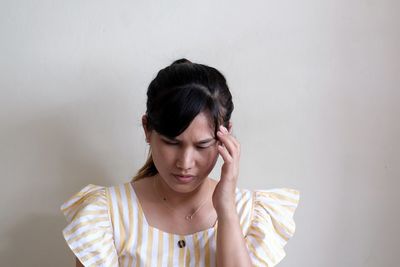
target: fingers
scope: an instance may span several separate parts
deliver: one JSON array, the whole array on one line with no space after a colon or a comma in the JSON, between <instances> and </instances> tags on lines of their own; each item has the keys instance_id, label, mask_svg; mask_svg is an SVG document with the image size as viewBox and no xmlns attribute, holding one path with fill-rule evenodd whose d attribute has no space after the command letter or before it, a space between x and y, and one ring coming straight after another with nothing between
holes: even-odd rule
<instances>
[{"instance_id":1,"label":"fingers","mask_svg":"<svg viewBox=\"0 0 400 267\"><path fill-rule=\"evenodd\" d=\"M220 129L217 133L220 141L226 147L223 149L219 149L225 154L224 150L231 157L227 157L228 159L234 157L241 155L240 154L240 145L238 141L230 134L226 128L221 125Z\"/></svg>"},{"instance_id":2,"label":"fingers","mask_svg":"<svg viewBox=\"0 0 400 267\"><path fill-rule=\"evenodd\" d=\"M229 163L231 163L233 160L232 156L231 156L226 148L227 147L221 146L223 145L218 145L218 150L222 157L224 161L224 162Z\"/></svg>"}]
</instances>

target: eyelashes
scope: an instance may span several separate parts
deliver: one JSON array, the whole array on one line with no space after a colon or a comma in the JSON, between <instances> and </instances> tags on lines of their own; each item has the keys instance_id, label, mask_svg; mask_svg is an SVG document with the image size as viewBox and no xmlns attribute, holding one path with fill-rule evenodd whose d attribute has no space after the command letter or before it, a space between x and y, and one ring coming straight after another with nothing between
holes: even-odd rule
<instances>
[{"instance_id":1,"label":"eyelashes","mask_svg":"<svg viewBox=\"0 0 400 267\"><path fill-rule=\"evenodd\" d=\"M171 146L177 146L180 144L178 143L171 142L164 140L163 140L164 143ZM211 146L211 145L209 146L199 146L195 147L202 150L205 149L212 147Z\"/></svg>"}]
</instances>

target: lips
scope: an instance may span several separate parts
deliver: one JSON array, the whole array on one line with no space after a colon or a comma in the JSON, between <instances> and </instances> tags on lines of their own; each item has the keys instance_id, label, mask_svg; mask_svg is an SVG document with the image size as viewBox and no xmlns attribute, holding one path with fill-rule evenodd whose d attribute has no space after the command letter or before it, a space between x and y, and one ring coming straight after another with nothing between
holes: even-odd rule
<instances>
[{"instance_id":1,"label":"lips","mask_svg":"<svg viewBox=\"0 0 400 267\"><path fill-rule=\"evenodd\" d=\"M189 178L194 176L195 175L185 174L175 174L173 175L178 176L184 178Z\"/></svg>"},{"instance_id":2,"label":"lips","mask_svg":"<svg viewBox=\"0 0 400 267\"><path fill-rule=\"evenodd\" d=\"M187 183L193 180L194 178L194 176L193 175L183 174L185 175L177 174L173 174L179 182L183 183Z\"/></svg>"}]
</instances>

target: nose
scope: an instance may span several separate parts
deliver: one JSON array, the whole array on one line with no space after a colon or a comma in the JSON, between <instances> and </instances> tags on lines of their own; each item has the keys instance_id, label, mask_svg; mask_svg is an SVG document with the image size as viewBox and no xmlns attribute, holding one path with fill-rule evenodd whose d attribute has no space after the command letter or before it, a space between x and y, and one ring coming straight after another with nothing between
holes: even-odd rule
<instances>
[{"instance_id":1,"label":"nose","mask_svg":"<svg viewBox=\"0 0 400 267\"><path fill-rule=\"evenodd\" d=\"M188 149L183 149L179 154L176 163L176 165L179 169L186 170L192 169L194 166L194 161L195 163L193 152Z\"/></svg>"}]
</instances>

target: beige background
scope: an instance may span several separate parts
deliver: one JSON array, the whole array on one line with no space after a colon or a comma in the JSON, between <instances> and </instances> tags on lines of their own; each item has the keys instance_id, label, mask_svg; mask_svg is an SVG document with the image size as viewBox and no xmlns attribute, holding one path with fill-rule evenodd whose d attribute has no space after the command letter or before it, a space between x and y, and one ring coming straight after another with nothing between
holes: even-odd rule
<instances>
[{"instance_id":1,"label":"beige background","mask_svg":"<svg viewBox=\"0 0 400 267\"><path fill-rule=\"evenodd\" d=\"M339 266L398 266L398 246L400 218L398 204L400 165L399 149L400 75L400 1L347 0L325 1L122 1L4 1L0 3L0 166L2 183L0 233L0 257L2 266L73 266L73 256L61 236L61 230L66 224L59 208L63 201L89 183L107 186L128 181L143 163L147 151L139 120L145 109L145 92L149 83L159 69L182 57L217 67L225 74L233 94L235 106L233 117L234 132L243 146L239 187L265 189L277 187L292 187L301 191L300 205L295 214L296 232L286 247L287 256L278 266L334 267Z\"/></svg>"}]
</instances>

